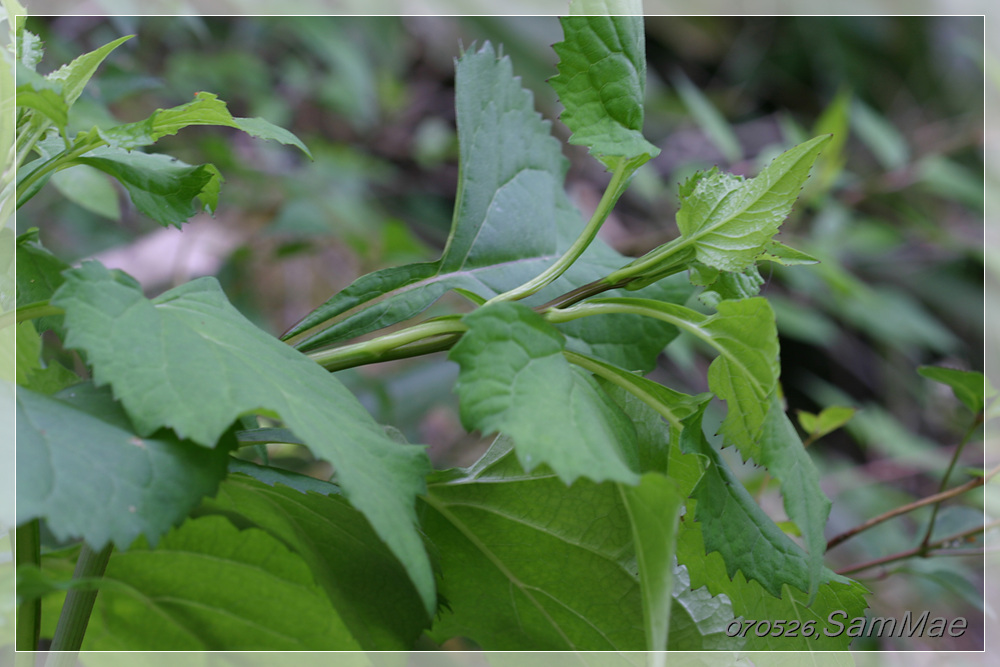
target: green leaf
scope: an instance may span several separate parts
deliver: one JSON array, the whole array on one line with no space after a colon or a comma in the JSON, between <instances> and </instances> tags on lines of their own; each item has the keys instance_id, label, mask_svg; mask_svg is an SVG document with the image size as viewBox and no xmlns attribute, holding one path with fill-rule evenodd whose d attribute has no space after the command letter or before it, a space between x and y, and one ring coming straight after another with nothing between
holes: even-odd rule
<instances>
[{"instance_id":1,"label":"green leaf","mask_svg":"<svg viewBox=\"0 0 1000 667\"><path fill-rule=\"evenodd\" d=\"M476 310L462 319L469 329L448 354L461 368L456 388L460 400L461 418L466 428L507 435L514 441L518 458L528 472L541 463L547 463L567 484L582 476L596 481L613 480L635 485L639 478L628 465L636 459L635 431L630 422L589 375L573 368L564 357L565 340L554 327L528 307L518 303L500 302Z\"/></svg>"},{"instance_id":2,"label":"green leaf","mask_svg":"<svg viewBox=\"0 0 1000 667\"><path fill-rule=\"evenodd\" d=\"M995 395L996 391L988 382L983 374L975 371L964 371L940 367L922 366L917 369L919 374L931 380L945 384L952 388L955 395L973 414L977 415L983 411L987 399Z\"/></svg>"},{"instance_id":3,"label":"green leaf","mask_svg":"<svg viewBox=\"0 0 1000 667\"><path fill-rule=\"evenodd\" d=\"M770 261L785 266L790 266L819 263L820 260L802 251L785 245L777 241L772 241L766 245L765 252L758 257L758 260Z\"/></svg>"},{"instance_id":4,"label":"green leaf","mask_svg":"<svg viewBox=\"0 0 1000 667\"><path fill-rule=\"evenodd\" d=\"M33 70L41 60L43 55L42 43L38 35L24 29L24 16L22 15L18 25L14 30L15 54L18 63ZM24 8L11 2L12 6L8 7L9 16L19 9L23 11Z\"/></svg>"},{"instance_id":5,"label":"green leaf","mask_svg":"<svg viewBox=\"0 0 1000 667\"><path fill-rule=\"evenodd\" d=\"M23 306L47 302L56 289L64 281L60 273L70 266L44 248L38 239L38 228L31 228L17 237L15 248L15 287L16 301ZM33 320L36 331L41 332L50 329L62 336L64 332L62 324L63 320L61 316L45 316Z\"/></svg>"},{"instance_id":6,"label":"green leaf","mask_svg":"<svg viewBox=\"0 0 1000 667\"><path fill-rule=\"evenodd\" d=\"M755 296L759 293L760 287L765 283L755 264L740 272L719 272L716 279L710 282L707 287L699 296L699 300L711 307L716 307L720 301L744 299Z\"/></svg>"},{"instance_id":7,"label":"green leaf","mask_svg":"<svg viewBox=\"0 0 1000 667\"><path fill-rule=\"evenodd\" d=\"M829 136L820 136L797 146L779 156L755 178L748 180L713 169L690 182L681 190L690 192L681 196L681 207L677 214L677 223L683 239L683 245L693 247L697 261L724 271L742 271L749 267L765 250L792 207L812 165Z\"/></svg>"},{"instance_id":8,"label":"green leaf","mask_svg":"<svg viewBox=\"0 0 1000 667\"><path fill-rule=\"evenodd\" d=\"M19 303L28 304L48 300L63 281L61 274L69 265L44 248L40 242L37 228L31 228L16 238L16 298Z\"/></svg>"},{"instance_id":9,"label":"green leaf","mask_svg":"<svg viewBox=\"0 0 1000 667\"><path fill-rule=\"evenodd\" d=\"M780 597L783 585L791 585L808 594L812 581L812 564L803 550L786 536L756 503L739 480L735 478L717 452L705 439L701 425L704 407L686 421L680 439L680 447L685 453L703 455L709 463L692 496L697 502L695 517L702 526L706 553L717 551L722 555L729 578L741 571L748 579L755 579L773 596Z\"/></svg>"},{"instance_id":10,"label":"green leaf","mask_svg":"<svg viewBox=\"0 0 1000 667\"><path fill-rule=\"evenodd\" d=\"M811 440L816 440L845 425L855 414L856 408L841 406L830 406L825 408L817 415L803 411L799 411L798 418L800 424Z\"/></svg>"},{"instance_id":11,"label":"green leaf","mask_svg":"<svg viewBox=\"0 0 1000 667\"><path fill-rule=\"evenodd\" d=\"M686 566L678 565L675 569L674 599L671 614L671 621L668 651L730 651L741 648L744 643L742 639L731 637L726 632L734 618L731 601L724 595L714 595L704 586L692 590Z\"/></svg>"},{"instance_id":12,"label":"green leaf","mask_svg":"<svg viewBox=\"0 0 1000 667\"><path fill-rule=\"evenodd\" d=\"M137 282L120 272L111 272L93 261L65 273L66 281L51 301L66 310L67 347L85 350L97 384L111 384L141 435L166 426L206 447L213 447L221 434L243 414L262 413L281 420L318 456L329 459L337 471L337 479L351 503L361 511L408 570L429 612L435 607L434 583L429 561L417 531L414 498L423 491L429 464L424 448L395 444L342 384L312 361L253 326L228 302L214 278L200 278L147 301Z\"/></svg>"},{"instance_id":13,"label":"green leaf","mask_svg":"<svg viewBox=\"0 0 1000 667\"><path fill-rule=\"evenodd\" d=\"M568 488L553 474L540 469L526 475L501 439L477 465L449 483L429 484L423 525L428 536L439 549L442 593L448 602L431 631L437 642L455 636L470 637L486 650L643 650L645 646L641 598L629 519L616 484L579 480Z\"/></svg>"},{"instance_id":14,"label":"green leaf","mask_svg":"<svg viewBox=\"0 0 1000 667\"><path fill-rule=\"evenodd\" d=\"M235 475L224 481L216 497L205 501L199 511L223 514L239 526L251 525L265 531L282 542L305 561L317 583L326 593L341 620L362 648L369 650L409 650L430 622L419 595L399 562L379 539L363 516L338 496L292 489L280 482L269 485L241 475Z\"/></svg>"},{"instance_id":15,"label":"green leaf","mask_svg":"<svg viewBox=\"0 0 1000 667\"><path fill-rule=\"evenodd\" d=\"M568 164L548 125L533 108L532 98L514 76L509 58L499 58L488 42L479 51L462 54L456 68L456 104L461 166L454 218L449 240L440 260L384 269L362 277L320 306L282 336L304 352L357 336L415 317L450 290L459 289L487 300L536 277L567 250L585 226L562 188ZM573 348L589 354L612 355L610 360L630 368L651 369L655 357L675 334L669 326L634 328L634 318L612 316L602 321L582 323L566 329ZM623 264L623 257L598 240L591 244L583 256L565 274L525 303L540 304L603 276ZM683 302L690 293L676 284L645 294L652 298ZM611 331L617 332L617 340L610 342Z\"/></svg>"},{"instance_id":16,"label":"green leaf","mask_svg":"<svg viewBox=\"0 0 1000 667\"><path fill-rule=\"evenodd\" d=\"M635 287L639 287L686 268L692 259L720 271L741 272L751 267L759 257L769 251L780 250L770 243L792 208L818 154L830 139L829 135L816 137L790 149L776 158L756 177L750 180L716 169L696 173L679 187L680 205L676 218L681 237L663 245L608 276L607 280L612 283L631 278Z\"/></svg>"},{"instance_id":17,"label":"green leaf","mask_svg":"<svg viewBox=\"0 0 1000 667\"><path fill-rule=\"evenodd\" d=\"M103 217L117 221L120 217L120 209L118 199L118 192L110 182L107 177L91 167L84 165L77 166L54 173L51 180L58 190L67 198L85 209Z\"/></svg>"},{"instance_id":18,"label":"green leaf","mask_svg":"<svg viewBox=\"0 0 1000 667\"><path fill-rule=\"evenodd\" d=\"M41 363L42 340L31 321L25 321L17 324L16 345L16 381L18 385L42 394L51 395L70 385L80 382L80 377L56 361L49 361L45 367Z\"/></svg>"},{"instance_id":19,"label":"green leaf","mask_svg":"<svg viewBox=\"0 0 1000 667\"><path fill-rule=\"evenodd\" d=\"M438 642L453 636L467 636L487 650L644 650L647 646L640 578L653 576L662 591L668 584L662 577L661 560L653 555L657 551L673 564L662 547L669 531L670 507L654 516L636 508L642 537L633 532L621 485L580 480L568 488L543 467L527 475L514 458L509 442L500 437L482 460L469 469L442 472L430 483L423 523L428 535L441 550L442 593L449 603L431 630ZM733 617L725 598L714 598L703 589L692 592L683 567L668 566L674 572L668 648L672 650L735 649L740 645L724 635L725 624ZM676 480L652 474L659 488L640 487L646 501L673 503ZM647 565L657 564L641 573L636 549L640 539L647 547ZM696 484L701 469L685 470L684 495ZM662 612L661 596L654 608Z\"/></svg>"},{"instance_id":20,"label":"green leaf","mask_svg":"<svg viewBox=\"0 0 1000 667\"><path fill-rule=\"evenodd\" d=\"M82 93L85 87L99 66L111 52L124 42L132 38L132 36L126 36L115 40L89 53L80 56L61 68L47 75L45 79L61 84L63 98L67 106L72 106Z\"/></svg>"},{"instance_id":21,"label":"green leaf","mask_svg":"<svg viewBox=\"0 0 1000 667\"><path fill-rule=\"evenodd\" d=\"M359 650L359 646L301 557L288 549L280 540L257 528L239 530L222 517L207 517L191 521L165 536L155 550L141 545L111 556L104 578L119 585L101 590L83 643L83 650L175 651L180 650Z\"/></svg>"},{"instance_id":22,"label":"green leaf","mask_svg":"<svg viewBox=\"0 0 1000 667\"><path fill-rule=\"evenodd\" d=\"M113 176L126 188L132 201L141 212L164 226L172 224L178 227L196 213L193 199L198 198L205 209L214 212L222 176L212 164L193 166L163 154L151 154L106 147L96 149L77 159L73 163L87 165Z\"/></svg>"},{"instance_id":23,"label":"green leaf","mask_svg":"<svg viewBox=\"0 0 1000 667\"><path fill-rule=\"evenodd\" d=\"M801 441L793 425L786 415L777 396L773 394L761 437L761 450L760 463L767 468L771 475L780 481L784 508L789 519L794 522L801 534L808 554L809 580L808 592L810 601L814 599L821 581L826 543L824 532L832 504L820 488L819 473Z\"/></svg>"},{"instance_id":24,"label":"green leaf","mask_svg":"<svg viewBox=\"0 0 1000 667\"><path fill-rule=\"evenodd\" d=\"M226 445L210 450L180 439L167 431L138 433L108 391L95 390L91 385L76 385L51 398L21 388L17 389L18 523L42 517L58 540L81 537L98 550L110 541L124 549L141 534L153 543L173 525L179 523L204 496L214 494L225 473L228 454Z\"/></svg>"},{"instance_id":25,"label":"green leaf","mask_svg":"<svg viewBox=\"0 0 1000 667\"><path fill-rule=\"evenodd\" d=\"M42 114L53 124L60 128L65 128L68 122L68 106L63 98L59 89L55 87L37 89L30 84L19 84L16 93L16 105L19 107L35 109Z\"/></svg>"},{"instance_id":26,"label":"green leaf","mask_svg":"<svg viewBox=\"0 0 1000 667\"><path fill-rule=\"evenodd\" d=\"M836 629L826 624L828 616L832 611L845 611L849 618L863 617L866 606L864 586L824 569L820 587L814 600L810 603L806 592L797 592L791 587L778 585L780 595L774 596L756 580L748 580L740 570L730 576L729 566L720 553L706 548L705 536L718 529L690 519L698 513L702 500L693 497L687 501L687 513L679 528L677 547L678 559L687 569L692 589L699 590L704 586L711 595L726 599L732 604L732 613L743 619L778 621L814 622L815 635L805 638L800 630L795 637L786 631L782 637L773 637L769 634L759 638L752 630L746 636L746 650L799 650L803 651L846 650L852 638L844 636L830 637L822 633L823 628ZM696 475L705 465L705 455L686 454L676 447L671 450L671 476L679 481L682 493L690 493L701 478ZM692 422L684 431L686 437L704 440L703 436L695 434ZM729 515L735 532L741 520ZM784 576L785 571L777 570L771 574L776 578ZM748 553L742 556L750 560L755 554ZM789 542L788 538L782 534L779 539ZM727 518L720 515L717 524ZM743 488L736 479L733 484ZM745 534L748 526L741 526ZM759 549L765 553L763 543Z\"/></svg>"},{"instance_id":27,"label":"green leaf","mask_svg":"<svg viewBox=\"0 0 1000 667\"><path fill-rule=\"evenodd\" d=\"M619 486L632 528L642 593L643 615L647 651L666 651L668 646L674 577L674 567L677 527L680 509L684 501L675 481L658 473L648 473L643 475L638 486L634 487Z\"/></svg>"},{"instance_id":28,"label":"green leaf","mask_svg":"<svg viewBox=\"0 0 1000 667\"><path fill-rule=\"evenodd\" d=\"M843 86L834 98L824 110L814 126L814 134L820 135L829 134L833 137L824 154L817 162L818 169L816 189L820 192L825 192L834 184L841 173L847 161L844 151L850 131L850 121L852 98L852 94L849 88Z\"/></svg>"},{"instance_id":29,"label":"green leaf","mask_svg":"<svg viewBox=\"0 0 1000 667\"><path fill-rule=\"evenodd\" d=\"M283 144L296 146L311 158L310 150L293 134L260 118L234 118L228 110L227 105L214 94L206 92L198 92L192 102L167 109L159 109L142 121L118 126L99 132L100 136L109 146L128 150L152 144L164 136L173 135L185 127L197 125L222 126L236 128L258 138L275 140Z\"/></svg>"},{"instance_id":30,"label":"green leaf","mask_svg":"<svg viewBox=\"0 0 1000 667\"><path fill-rule=\"evenodd\" d=\"M769 397L776 387L780 369L778 361L779 348L773 312L765 299L757 297L735 301L718 302L716 315L708 316L678 305L637 298L617 298L595 299L565 309L549 312L550 321L571 320L598 312L626 312L659 319L688 332L719 351L720 355L710 365L708 373L709 388L720 398L727 401L728 412L720 430L729 442L737 445L743 457L759 460L759 437L769 405Z\"/></svg>"},{"instance_id":31,"label":"green leaf","mask_svg":"<svg viewBox=\"0 0 1000 667\"><path fill-rule=\"evenodd\" d=\"M604 15L560 17L565 39L552 47L561 59L557 66L559 73L549 81L565 108L560 117L573 133L569 143L587 146L593 155L613 171L622 160L632 162L632 170L657 155L660 151L642 136L646 70L643 22L641 12L632 16L612 16Z\"/></svg>"}]
</instances>

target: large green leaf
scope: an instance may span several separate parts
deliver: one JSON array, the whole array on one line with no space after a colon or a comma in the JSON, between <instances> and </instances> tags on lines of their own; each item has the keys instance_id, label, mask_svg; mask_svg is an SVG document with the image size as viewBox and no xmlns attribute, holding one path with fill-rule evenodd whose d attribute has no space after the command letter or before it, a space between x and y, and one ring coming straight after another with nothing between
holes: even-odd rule
<instances>
[{"instance_id":1,"label":"large green leaf","mask_svg":"<svg viewBox=\"0 0 1000 667\"><path fill-rule=\"evenodd\" d=\"M772 581L776 596L757 580L749 579L739 570L730 576L731 568L721 553L708 547L707 542L721 539L716 533L727 529L718 527L727 519L732 522L731 533L736 534L738 543L743 544L754 534L771 534L776 541L789 539L782 534L780 538L770 530L747 525L733 513L708 523L691 518L699 515L703 501L716 502L714 511L718 513L718 502L702 489L702 497L691 497L687 503L687 511L678 531L677 558L687 569L692 590L700 590L705 586L711 595L726 599L732 604L732 613L741 619L772 622L762 637L751 631L745 635L745 649L762 651L789 650L811 651L822 650L845 650L852 639L843 635L831 637L823 633L824 629L836 630L826 622L829 614L838 610L846 612L849 618L862 617L867 605L863 586L824 568L817 594L810 602L809 595L781 582L788 574L784 569L764 575ZM690 422L682 437L702 441L703 454L683 453L679 447L671 448L670 475L679 482L682 493L689 493L708 479L713 483L719 477L714 473L706 473L709 477L698 477L704 468L718 465L707 453L711 449ZM759 555L765 559L774 554L766 541L757 541L754 553L736 553L735 558L750 562ZM799 622L800 629L796 634L786 631L780 636L772 635L774 621ZM806 621L813 621L814 635L804 637L801 626ZM807 582L806 565L798 564L799 575L791 576ZM735 496L745 494L745 490L721 492ZM738 480L732 479L731 484L743 487ZM769 519L765 516L760 518L761 524ZM744 504L754 502L747 496Z\"/></svg>"},{"instance_id":2,"label":"large green leaf","mask_svg":"<svg viewBox=\"0 0 1000 667\"><path fill-rule=\"evenodd\" d=\"M180 522L204 496L214 494L225 473L229 456L225 445L212 450L178 438L167 430L137 432L108 391L95 389L90 385L76 385L51 398L19 387L17 395L17 523L44 517L49 528L58 539L82 537L97 550L110 541L124 549L141 535L153 543L172 526Z\"/></svg>"},{"instance_id":3,"label":"large green leaf","mask_svg":"<svg viewBox=\"0 0 1000 667\"><path fill-rule=\"evenodd\" d=\"M462 54L456 68L456 104L461 170L451 235L440 260L384 269L362 277L323 304L283 335L300 349L309 350L367 333L416 316L449 290L464 289L486 300L517 286L541 273L570 246L583 229L583 222L562 188L567 165L558 141L550 135L550 126L533 108L532 97L514 76L509 58L499 58L489 42L478 51ZM601 321L577 323L567 333L580 351L614 357L607 359L631 369L651 370L653 359L676 332L661 323L636 327L634 319L611 316ZM527 303L541 303L599 278L622 265L626 259L598 240L566 273ZM675 284L647 293L648 297L683 302L689 293ZM608 331L629 332L621 341L610 342Z\"/></svg>"},{"instance_id":4,"label":"large green leaf","mask_svg":"<svg viewBox=\"0 0 1000 667\"><path fill-rule=\"evenodd\" d=\"M83 650L217 650L357 650L361 649L301 557L288 549L280 540L257 528L239 530L223 517L214 516L193 520L165 536L155 549L140 545L111 557L105 576L111 584L102 588L83 645Z\"/></svg>"},{"instance_id":5,"label":"large green leaf","mask_svg":"<svg viewBox=\"0 0 1000 667\"><path fill-rule=\"evenodd\" d=\"M499 302L478 309L462 319L468 328L448 356L461 367L456 389L460 402L462 420L466 428L508 435L515 444L518 458L528 472L541 463L548 464L567 484L582 476L597 481L612 480L636 484L639 477L633 470L637 462L635 431L631 423L589 375L570 365L563 355L565 341L561 334L540 315L521 303Z\"/></svg>"},{"instance_id":6,"label":"large green leaf","mask_svg":"<svg viewBox=\"0 0 1000 667\"><path fill-rule=\"evenodd\" d=\"M623 161L631 161L635 167L658 154L659 150L642 136L646 70L643 22L640 3L636 2L638 12L622 12L631 15L611 16L607 15L573 16L559 18L566 38L552 47L559 57L558 75L549 80L565 108L560 118L573 132L569 143L587 146L592 154L613 170Z\"/></svg>"},{"instance_id":7,"label":"large green leaf","mask_svg":"<svg viewBox=\"0 0 1000 667\"><path fill-rule=\"evenodd\" d=\"M327 484L326 494L300 492L281 483L269 485L237 473L223 482L217 495L205 501L199 512L222 513L239 526L253 525L277 538L303 559L355 640L366 650L409 650L430 621L419 595L401 565L375 534L363 516L335 494L337 487ZM304 478L303 482L315 488L318 480Z\"/></svg>"},{"instance_id":8,"label":"large green leaf","mask_svg":"<svg viewBox=\"0 0 1000 667\"><path fill-rule=\"evenodd\" d=\"M440 552L442 594L449 602L431 630L436 640L465 635L487 650L645 650L647 643L634 534L620 485L579 480L568 487L544 467L526 474L512 454L509 443L500 438L481 461L468 470L442 474L429 484L423 527ZM686 581L673 588L674 606L671 615L671 648L697 647L699 634L712 635L711 648L718 637L718 618L712 618L719 605L692 597ZM649 557L666 536L663 530L641 520ZM662 558L648 557L646 574L661 570ZM684 481L688 489L695 484L700 471L691 471L695 478ZM681 629L676 645L672 639L675 622ZM661 597L656 600L657 617L662 619ZM664 591L662 579L649 590ZM663 517L647 517L651 522L660 523ZM660 555L671 561L665 549Z\"/></svg>"},{"instance_id":9,"label":"large green leaf","mask_svg":"<svg viewBox=\"0 0 1000 667\"><path fill-rule=\"evenodd\" d=\"M568 321L598 313L631 313L659 319L691 334L720 352L709 368L708 379L710 389L719 397L727 401L728 412L720 431L731 443L738 446L744 458L753 458L758 461L760 456L759 437L780 370L778 359L779 348L773 311L765 299L757 298L718 302L716 315L708 316L683 306L646 299L630 298L601 298L549 313L548 318L554 322Z\"/></svg>"},{"instance_id":10,"label":"large green leaf","mask_svg":"<svg viewBox=\"0 0 1000 667\"><path fill-rule=\"evenodd\" d=\"M414 498L424 490L424 477L430 465L422 447L404 446L392 441L342 384L310 360L253 326L228 302L214 278L198 279L147 301L138 283L123 273L110 271L93 261L65 273L66 281L51 301L66 310L67 346L85 351L97 384L111 384L142 435L166 426L204 446L213 447L222 433L241 415L260 412L281 420L318 455L331 460L346 496L366 517L408 570L429 612L436 606L432 569L415 525Z\"/></svg>"}]
</instances>

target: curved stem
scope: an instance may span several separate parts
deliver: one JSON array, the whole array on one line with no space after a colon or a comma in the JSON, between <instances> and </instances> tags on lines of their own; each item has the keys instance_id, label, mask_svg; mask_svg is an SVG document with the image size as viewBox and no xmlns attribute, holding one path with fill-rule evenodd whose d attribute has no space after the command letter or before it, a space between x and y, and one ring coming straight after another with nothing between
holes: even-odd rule
<instances>
[{"instance_id":1,"label":"curved stem","mask_svg":"<svg viewBox=\"0 0 1000 667\"><path fill-rule=\"evenodd\" d=\"M21 322L46 316L59 315L65 313L64 309L49 305L49 301L39 301L25 306L19 307L14 311L9 311L0 315L0 329Z\"/></svg>"},{"instance_id":2,"label":"curved stem","mask_svg":"<svg viewBox=\"0 0 1000 667\"><path fill-rule=\"evenodd\" d=\"M453 335L465 331L467 327L457 319L429 321L397 332L359 343L307 353L308 357L325 368L332 371L344 369L359 365L403 357L393 356L394 352L412 344L443 336ZM414 356L438 349L425 350L422 347L418 351L404 356Z\"/></svg>"},{"instance_id":3,"label":"curved stem","mask_svg":"<svg viewBox=\"0 0 1000 667\"><path fill-rule=\"evenodd\" d=\"M593 241L617 201L626 189L629 178L638 166L628 160L622 160L614 171L612 178L597 207L583 231L574 242L557 261L536 277L521 285L488 300L487 305L494 302L520 300L537 292L552 282L565 272L584 252Z\"/></svg>"},{"instance_id":4,"label":"curved stem","mask_svg":"<svg viewBox=\"0 0 1000 667\"><path fill-rule=\"evenodd\" d=\"M563 355L570 362L620 387L642 401L659 414L672 426L678 429L683 429L683 425L680 419L661 401L647 392L637 383L630 383L624 380L619 374L609 371L607 367L600 363L596 362L588 357L569 350L564 350Z\"/></svg>"},{"instance_id":5,"label":"curved stem","mask_svg":"<svg viewBox=\"0 0 1000 667\"><path fill-rule=\"evenodd\" d=\"M946 488L949 480L955 466L964 448L971 438L977 427L982 423L984 416L982 412L980 412L969 427L964 435L962 440L956 449L953 455L939 487L939 496ZM926 549L930 541L940 506L940 502L937 502L933 509L921 546Z\"/></svg>"}]
</instances>

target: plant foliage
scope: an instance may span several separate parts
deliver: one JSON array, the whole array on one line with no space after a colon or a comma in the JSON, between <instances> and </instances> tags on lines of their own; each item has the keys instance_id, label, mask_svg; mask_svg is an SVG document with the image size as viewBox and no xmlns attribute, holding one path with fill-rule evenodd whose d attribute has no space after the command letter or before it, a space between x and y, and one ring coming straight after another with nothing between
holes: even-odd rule
<instances>
[{"instance_id":1,"label":"plant foliage","mask_svg":"<svg viewBox=\"0 0 1000 667\"><path fill-rule=\"evenodd\" d=\"M824 531L831 508L812 460L782 404L775 309L760 293L759 263L812 264L815 258L774 240L831 136L823 134L789 147L749 179L714 168L691 175L680 187L676 238L631 261L597 239L597 233L638 169L660 151L644 137L645 48L640 15L563 17L557 73L551 81L573 144L584 146L611 174L607 189L590 220L583 220L563 188L569 161L505 56L489 42L463 51L454 65L460 172L450 233L440 259L374 271L329 298L278 339L257 328L232 305L215 278L199 278L149 299L132 277L90 261L72 268L47 250L34 229L17 240L18 344L18 530L43 524L57 540L82 539L82 551L111 553L95 585L101 589L82 648L152 650L395 650L463 635L489 650L846 650L852 637L821 633L830 612L864 615L867 589L826 567ZM17 42L17 206L29 201L58 171L90 168L118 180L138 210L163 226L179 226L200 210L215 211L223 178L214 164L191 165L145 148L192 125L224 126L310 152L296 136L259 118L236 118L212 92L137 122L68 133L74 105L102 62L127 38L121 38L43 77L35 38L20 25ZM433 471L426 450L378 423L332 370L443 351L458 368L455 390L464 428L494 438L486 454L470 467ZM681 334L717 355L707 370L707 392L693 397L646 377L661 351ZM22 566L22 604L83 593L60 579L76 554L57 552ZM333 468L323 481L242 458L239 450L270 442L306 448ZM726 446L767 472L780 488L788 522L777 524L735 474ZM921 374L949 385L973 413L985 408L979 377L928 367ZM83 374L42 359L42 333L51 330L78 356ZM811 441L845 424L853 413L842 408L798 418ZM817 634L733 633L749 618L813 624ZM453 290L469 298L466 311L410 322ZM726 410L716 435L703 423L713 398Z\"/></svg>"}]
</instances>

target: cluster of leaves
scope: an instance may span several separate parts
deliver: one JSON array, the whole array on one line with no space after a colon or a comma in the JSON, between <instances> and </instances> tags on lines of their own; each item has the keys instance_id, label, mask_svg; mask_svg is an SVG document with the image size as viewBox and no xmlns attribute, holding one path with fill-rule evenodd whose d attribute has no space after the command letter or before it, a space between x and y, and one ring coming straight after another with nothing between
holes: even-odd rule
<instances>
[{"instance_id":1,"label":"cluster of leaves","mask_svg":"<svg viewBox=\"0 0 1000 667\"><path fill-rule=\"evenodd\" d=\"M91 374L88 382L56 364L42 365L37 331L29 320L19 325L19 525L41 519L57 539L81 537L93 552L114 544L85 648L295 649L410 648L424 630L438 641L462 634L491 649L846 649L848 637L727 636L733 619L823 620L834 609L859 617L866 606L863 587L825 568L823 530L831 506L819 488L817 472L781 406L775 314L759 292L758 260L792 266L813 258L772 240L829 137L819 136L785 152L751 180L712 170L694 175L681 186L680 237L631 263L594 237L635 171L658 151L642 137L645 61L640 18L572 17L564 20L558 76L552 79L574 137L612 172L611 186L585 227L563 189L567 161L511 69L490 44L465 52L456 64L456 105L462 170L451 235L440 260L369 273L322 305L283 337L302 353L255 328L232 307L214 279L197 280L148 300L135 280L91 262L71 270L28 232L18 242L20 313L80 352ZM210 93L136 123L66 136L64 116L74 102L64 79L84 84L115 43L46 77L35 75L22 47L33 38L22 27L18 94L24 155L38 154L19 171L19 203L61 169L99 169L121 181L138 209L164 224L178 224L194 212L193 199L213 209L220 179L210 164L193 167L135 150L190 124L216 124L303 147L294 137L257 119L234 119ZM457 391L466 428L500 435L484 458L469 469L432 471L424 450L376 423L329 370L445 349L460 368ZM702 417L713 394L727 403L721 436L779 481L786 511L802 538L798 545L763 512L704 434ZM718 351L707 376L710 393L691 397L642 376L681 330ZM274 442L303 444L336 469L330 483L232 457L239 448ZM360 344L325 347L411 319L453 290L477 306L468 314L438 318ZM60 582L51 576L72 554L57 554L45 571L24 567L23 603L60 589L85 590L93 581ZM684 306L698 286L704 309ZM42 634L51 634L56 618L45 615Z\"/></svg>"}]
</instances>

